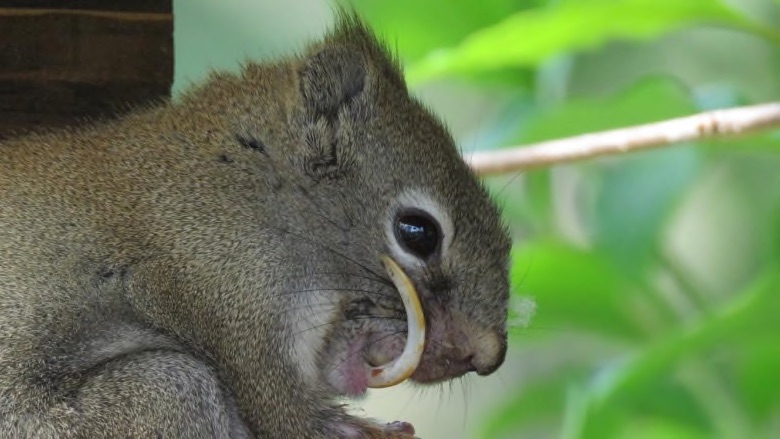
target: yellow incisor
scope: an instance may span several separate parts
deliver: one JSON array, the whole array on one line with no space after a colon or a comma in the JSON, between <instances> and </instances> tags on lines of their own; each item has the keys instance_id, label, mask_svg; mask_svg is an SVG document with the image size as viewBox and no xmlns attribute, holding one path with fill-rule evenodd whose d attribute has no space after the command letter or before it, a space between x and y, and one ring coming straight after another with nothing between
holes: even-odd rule
<instances>
[{"instance_id":1,"label":"yellow incisor","mask_svg":"<svg viewBox=\"0 0 780 439\"><path fill-rule=\"evenodd\" d=\"M408 326L406 344L401 355L393 361L387 364L370 368L368 380L368 388L382 388L396 385L410 377L416 369L421 359L424 350L426 325L420 298L412 282L398 264L388 256L382 256L382 261L386 271L390 277L401 296L407 317Z\"/></svg>"}]
</instances>

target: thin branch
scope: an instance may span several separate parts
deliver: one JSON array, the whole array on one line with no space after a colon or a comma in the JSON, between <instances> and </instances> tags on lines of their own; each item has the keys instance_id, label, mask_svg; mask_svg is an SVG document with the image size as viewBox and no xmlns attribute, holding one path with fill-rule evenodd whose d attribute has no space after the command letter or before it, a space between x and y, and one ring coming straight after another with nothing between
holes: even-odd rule
<instances>
[{"instance_id":1,"label":"thin branch","mask_svg":"<svg viewBox=\"0 0 780 439\"><path fill-rule=\"evenodd\" d=\"M780 127L780 101L765 104L727 109L701 113L691 116L654 123L594 133L494 151L472 153L464 159L479 175L492 175L555 165L602 156L655 148L687 141L743 134Z\"/></svg>"}]
</instances>

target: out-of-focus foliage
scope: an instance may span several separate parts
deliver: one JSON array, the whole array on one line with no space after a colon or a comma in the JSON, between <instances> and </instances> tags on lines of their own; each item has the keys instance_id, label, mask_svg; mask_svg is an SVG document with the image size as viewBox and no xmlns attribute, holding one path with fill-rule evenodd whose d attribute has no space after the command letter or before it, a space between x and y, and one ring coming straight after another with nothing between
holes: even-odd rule
<instances>
[{"instance_id":1,"label":"out-of-focus foliage","mask_svg":"<svg viewBox=\"0 0 780 439\"><path fill-rule=\"evenodd\" d=\"M494 414L484 419L481 438L780 438L780 185L780 131L743 138L705 142L491 179L487 183L501 203L515 237L512 276L515 295L535 298L538 312L529 328L512 331L512 348L535 347L526 360L522 386L496 398ZM398 0L352 2L382 34L390 34L407 66L409 84L415 87L438 81L456 82L508 98L501 112L481 127L489 140L473 147L493 148L664 119L716 108L780 100L780 6L774 0L506 0L427 2ZM560 355L564 351L588 353L584 355Z\"/></svg>"}]
</instances>

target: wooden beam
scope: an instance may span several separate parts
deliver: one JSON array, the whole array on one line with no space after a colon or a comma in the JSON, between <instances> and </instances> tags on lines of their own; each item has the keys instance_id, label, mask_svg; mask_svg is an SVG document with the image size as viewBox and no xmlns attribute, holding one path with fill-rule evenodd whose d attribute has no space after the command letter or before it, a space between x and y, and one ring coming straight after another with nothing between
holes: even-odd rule
<instances>
[{"instance_id":1,"label":"wooden beam","mask_svg":"<svg viewBox=\"0 0 780 439\"><path fill-rule=\"evenodd\" d=\"M168 97L173 77L173 26L170 0L140 1L26 1L0 1L0 138L33 130L116 116L129 109L152 100Z\"/></svg>"},{"instance_id":2,"label":"wooden beam","mask_svg":"<svg viewBox=\"0 0 780 439\"><path fill-rule=\"evenodd\" d=\"M172 14L172 2L167 0L55 0L0 0L0 8L15 9L51 9L74 10L118 11L127 11L152 12Z\"/></svg>"}]
</instances>

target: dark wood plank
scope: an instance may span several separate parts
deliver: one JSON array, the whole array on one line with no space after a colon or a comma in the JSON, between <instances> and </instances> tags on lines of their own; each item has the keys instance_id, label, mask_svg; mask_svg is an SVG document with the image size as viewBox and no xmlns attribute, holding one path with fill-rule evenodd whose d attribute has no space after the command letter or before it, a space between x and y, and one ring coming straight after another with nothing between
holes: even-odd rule
<instances>
[{"instance_id":1,"label":"dark wood plank","mask_svg":"<svg viewBox=\"0 0 780 439\"><path fill-rule=\"evenodd\" d=\"M61 14L53 12L29 15L0 15L0 78L11 76L35 79L69 79L92 82L136 79L155 82L169 79L172 69L172 20L170 15L153 15L149 17L121 13L108 16L85 14Z\"/></svg>"},{"instance_id":2,"label":"dark wood plank","mask_svg":"<svg viewBox=\"0 0 780 439\"><path fill-rule=\"evenodd\" d=\"M172 14L156 13L101 11L39 11L0 8L0 138L42 128L53 127L116 116L136 106L168 97L173 76Z\"/></svg>"},{"instance_id":3,"label":"dark wood plank","mask_svg":"<svg viewBox=\"0 0 780 439\"><path fill-rule=\"evenodd\" d=\"M0 8L14 8L25 9L29 8L40 9L92 10L109 11L138 11L147 12L172 13L172 2L168 0L0 0Z\"/></svg>"},{"instance_id":4,"label":"dark wood plank","mask_svg":"<svg viewBox=\"0 0 780 439\"><path fill-rule=\"evenodd\" d=\"M161 84L130 82L123 83L119 82L92 84L64 81L26 81L0 80L0 138L53 128L83 124L118 116L138 106L156 102L166 98L171 90L169 84Z\"/></svg>"}]
</instances>

